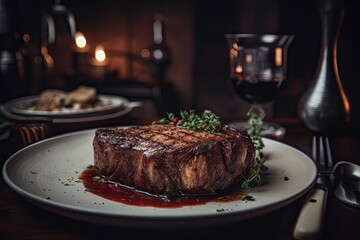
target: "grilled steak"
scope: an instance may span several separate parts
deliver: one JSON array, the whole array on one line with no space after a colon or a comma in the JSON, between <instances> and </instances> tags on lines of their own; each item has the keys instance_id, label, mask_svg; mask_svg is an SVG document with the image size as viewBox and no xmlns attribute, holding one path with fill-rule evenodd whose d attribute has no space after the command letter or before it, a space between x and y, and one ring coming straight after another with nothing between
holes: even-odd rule
<instances>
[{"instance_id":1,"label":"grilled steak","mask_svg":"<svg viewBox=\"0 0 360 240\"><path fill-rule=\"evenodd\" d=\"M124 128L101 128L96 130L95 137L93 142L95 163L101 174L111 181L117 182L151 194L172 196L181 195L191 195L212 194L226 188L237 179L254 164L255 154L251 139L246 133L225 127L221 133L213 133L202 131L194 131L181 127L177 127L171 124L161 124Z\"/></svg>"}]
</instances>

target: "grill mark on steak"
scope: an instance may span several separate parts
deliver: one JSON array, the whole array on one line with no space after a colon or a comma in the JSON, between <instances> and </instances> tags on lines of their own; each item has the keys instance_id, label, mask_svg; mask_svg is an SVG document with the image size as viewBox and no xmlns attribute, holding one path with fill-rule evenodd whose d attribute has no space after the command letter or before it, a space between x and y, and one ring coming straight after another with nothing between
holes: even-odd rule
<instances>
[{"instance_id":1,"label":"grill mark on steak","mask_svg":"<svg viewBox=\"0 0 360 240\"><path fill-rule=\"evenodd\" d=\"M199 139L189 134L186 133L186 132L179 128L176 135L172 134L171 135L171 131L166 129L165 131L151 131L144 129L144 133L140 133L140 137L143 137L143 139L150 140L154 143L156 143L163 147L167 147L176 145L180 141L180 137L182 137L181 142L186 145L191 144L197 141ZM183 137L186 136L188 137Z\"/></svg>"},{"instance_id":2,"label":"grill mark on steak","mask_svg":"<svg viewBox=\"0 0 360 240\"><path fill-rule=\"evenodd\" d=\"M200 138L195 138L190 134L187 133L183 130L179 129L178 133L182 134L187 137L185 137L179 138L182 136L177 136L173 134L171 134L171 132L167 130L165 132L161 131L151 131L147 129L140 129L143 131L138 131L137 134L139 134L135 137L138 142L141 141L149 141L152 148L157 149L155 148L160 148L166 151L173 150L180 150L179 148L192 144L200 140L198 139ZM142 149L146 152L147 150L151 151L151 149Z\"/></svg>"},{"instance_id":3,"label":"grill mark on steak","mask_svg":"<svg viewBox=\"0 0 360 240\"><path fill-rule=\"evenodd\" d=\"M194 131L168 124L169 125L153 125L128 128L102 128L97 130L93 141L94 147L95 166L99 168L100 173L112 181L127 185L138 190L160 195L187 195L212 194L225 188L241 177L241 174L248 170L254 163L254 151L250 137L245 133L225 127L222 133L212 133L201 131Z\"/></svg>"}]
</instances>

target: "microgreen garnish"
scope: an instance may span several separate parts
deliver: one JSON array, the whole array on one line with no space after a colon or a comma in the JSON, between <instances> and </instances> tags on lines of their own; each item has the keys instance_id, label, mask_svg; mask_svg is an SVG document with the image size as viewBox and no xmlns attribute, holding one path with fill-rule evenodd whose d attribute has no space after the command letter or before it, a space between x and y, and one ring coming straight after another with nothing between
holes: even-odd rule
<instances>
[{"instance_id":1,"label":"microgreen garnish","mask_svg":"<svg viewBox=\"0 0 360 240\"><path fill-rule=\"evenodd\" d=\"M157 121L153 122L153 124L166 124L171 123L177 126L181 126L191 130L200 130L212 132L220 132L222 128L222 125L220 121L219 117L209 110L204 110L201 115L196 114L194 110L187 111L180 111L180 115L179 117L172 113L167 113L167 117L165 117Z\"/></svg>"},{"instance_id":2,"label":"microgreen garnish","mask_svg":"<svg viewBox=\"0 0 360 240\"><path fill-rule=\"evenodd\" d=\"M264 144L262 138L260 134L263 129L262 126L261 118L255 114L251 108L247 114L249 120L250 126L246 129L249 135L251 136L254 148L255 148L255 163L248 171L246 176L243 175L243 180L241 188L245 190L249 190L251 186L258 185L261 181L261 172L267 171L268 169L264 164L265 160L262 151L263 147L264 149Z\"/></svg>"}]
</instances>

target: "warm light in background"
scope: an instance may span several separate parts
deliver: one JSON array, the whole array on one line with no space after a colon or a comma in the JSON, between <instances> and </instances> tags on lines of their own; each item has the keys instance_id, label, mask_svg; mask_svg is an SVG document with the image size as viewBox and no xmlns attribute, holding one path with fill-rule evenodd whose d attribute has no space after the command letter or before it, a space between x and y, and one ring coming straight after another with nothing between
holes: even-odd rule
<instances>
[{"instance_id":1,"label":"warm light in background","mask_svg":"<svg viewBox=\"0 0 360 240\"><path fill-rule=\"evenodd\" d=\"M51 55L50 55L46 46L42 46L44 47L41 47L41 52L48 67L54 67L54 60ZM40 64L42 60L41 58L35 58L35 62L38 64Z\"/></svg>"},{"instance_id":2,"label":"warm light in background","mask_svg":"<svg viewBox=\"0 0 360 240\"><path fill-rule=\"evenodd\" d=\"M30 42L30 35L27 33L26 32L23 36L23 41L26 43Z\"/></svg>"},{"instance_id":3,"label":"warm light in background","mask_svg":"<svg viewBox=\"0 0 360 240\"><path fill-rule=\"evenodd\" d=\"M235 72L238 73L242 73L243 71L243 67L241 65L237 65L235 69Z\"/></svg>"},{"instance_id":4,"label":"warm light in background","mask_svg":"<svg viewBox=\"0 0 360 240\"><path fill-rule=\"evenodd\" d=\"M232 45L232 48L236 50L238 50L238 44L234 42Z\"/></svg>"},{"instance_id":5,"label":"warm light in background","mask_svg":"<svg viewBox=\"0 0 360 240\"><path fill-rule=\"evenodd\" d=\"M278 66L282 66L282 48L278 47L275 49L275 65Z\"/></svg>"},{"instance_id":6,"label":"warm light in background","mask_svg":"<svg viewBox=\"0 0 360 240\"><path fill-rule=\"evenodd\" d=\"M141 52L141 56L145 59L146 59L150 58L150 51L147 49L142 49Z\"/></svg>"},{"instance_id":7,"label":"warm light in background","mask_svg":"<svg viewBox=\"0 0 360 240\"><path fill-rule=\"evenodd\" d=\"M232 48L231 48L230 52L230 56L233 58L237 58L238 56L238 51Z\"/></svg>"},{"instance_id":8,"label":"warm light in background","mask_svg":"<svg viewBox=\"0 0 360 240\"><path fill-rule=\"evenodd\" d=\"M76 32L75 35L75 42L77 46L77 47L81 48L85 48L87 44L86 38L84 36L81 32Z\"/></svg>"},{"instance_id":9,"label":"warm light in background","mask_svg":"<svg viewBox=\"0 0 360 240\"><path fill-rule=\"evenodd\" d=\"M246 54L245 59L246 63L251 63L252 62L252 58L253 58L251 54Z\"/></svg>"},{"instance_id":10,"label":"warm light in background","mask_svg":"<svg viewBox=\"0 0 360 240\"><path fill-rule=\"evenodd\" d=\"M106 54L104 50L104 47L102 45L98 45L95 50L95 59L100 62L104 62L106 58Z\"/></svg>"}]
</instances>

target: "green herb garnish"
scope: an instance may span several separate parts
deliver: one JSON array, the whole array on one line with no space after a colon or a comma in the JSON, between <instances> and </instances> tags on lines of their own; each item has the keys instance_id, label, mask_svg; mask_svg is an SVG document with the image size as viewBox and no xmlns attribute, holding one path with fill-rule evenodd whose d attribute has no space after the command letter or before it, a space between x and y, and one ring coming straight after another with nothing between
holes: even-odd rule
<instances>
[{"instance_id":1,"label":"green herb garnish","mask_svg":"<svg viewBox=\"0 0 360 240\"><path fill-rule=\"evenodd\" d=\"M220 132L222 128L222 125L219 117L209 110L204 110L201 115L196 114L194 110L190 110L188 111L180 111L180 117L175 116L175 114L171 113L167 113L167 117L165 117L157 121L153 122L153 124L167 124L171 123L176 126L180 126L188 128L187 129L199 131L200 130L212 132Z\"/></svg>"},{"instance_id":2,"label":"green herb garnish","mask_svg":"<svg viewBox=\"0 0 360 240\"><path fill-rule=\"evenodd\" d=\"M249 120L250 126L246 129L249 135L251 136L254 148L255 148L255 163L249 170L246 176L243 175L243 180L241 188L245 190L249 190L251 186L258 185L261 181L261 173L267 171L268 169L264 164L265 160L262 151L264 147L264 142L263 144L262 138L260 134L263 129L262 126L262 121L260 117L255 114L251 108L247 114Z\"/></svg>"}]
</instances>

